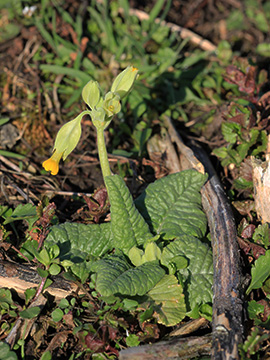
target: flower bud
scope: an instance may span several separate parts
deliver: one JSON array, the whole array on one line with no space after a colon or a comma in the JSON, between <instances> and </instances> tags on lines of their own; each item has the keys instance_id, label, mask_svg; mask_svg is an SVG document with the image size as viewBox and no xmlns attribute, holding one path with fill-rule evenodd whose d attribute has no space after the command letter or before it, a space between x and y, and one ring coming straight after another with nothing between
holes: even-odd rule
<instances>
[{"instance_id":1,"label":"flower bud","mask_svg":"<svg viewBox=\"0 0 270 360\"><path fill-rule=\"evenodd\" d=\"M84 87L82 91L82 97L85 103L92 109L97 105L100 99L100 91L99 86L97 81L90 80Z\"/></svg>"},{"instance_id":2,"label":"flower bud","mask_svg":"<svg viewBox=\"0 0 270 360\"><path fill-rule=\"evenodd\" d=\"M105 111L102 107L98 107L100 108L94 109L91 111L91 117L93 122L96 121L102 122L105 121L106 112Z\"/></svg>"},{"instance_id":3,"label":"flower bud","mask_svg":"<svg viewBox=\"0 0 270 360\"><path fill-rule=\"evenodd\" d=\"M106 114L109 118L116 114L120 112L121 108L120 99L119 95L115 94L111 93L113 92L108 92L105 96L105 98L102 104L102 108L105 110Z\"/></svg>"},{"instance_id":4,"label":"flower bud","mask_svg":"<svg viewBox=\"0 0 270 360\"><path fill-rule=\"evenodd\" d=\"M57 135L54 146L53 153L50 159L46 160L42 164L46 171L51 171L51 175L56 175L59 170L59 162L61 158L66 159L68 155L72 152L77 145L79 141L81 134L81 120L83 115L88 112L83 112L73 120L69 122L62 126Z\"/></svg>"},{"instance_id":5,"label":"flower bud","mask_svg":"<svg viewBox=\"0 0 270 360\"><path fill-rule=\"evenodd\" d=\"M129 66L117 76L114 81L111 88L111 92L118 94L121 100L130 91L138 75L138 69L131 66Z\"/></svg>"}]
</instances>

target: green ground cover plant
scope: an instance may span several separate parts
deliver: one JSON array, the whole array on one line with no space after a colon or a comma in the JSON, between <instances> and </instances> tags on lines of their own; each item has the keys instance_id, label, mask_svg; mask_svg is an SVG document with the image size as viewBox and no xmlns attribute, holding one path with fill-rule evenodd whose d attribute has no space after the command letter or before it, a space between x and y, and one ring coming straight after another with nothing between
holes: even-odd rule
<instances>
[{"instance_id":1,"label":"green ground cover plant","mask_svg":"<svg viewBox=\"0 0 270 360\"><path fill-rule=\"evenodd\" d=\"M161 139L165 143L167 130L163 119L168 115L185 141L197 139L202 144L213 162L234 210L243 265L243 290L248 320L245 324L245 338L239 349L240 359L268 359L269 352L269 225L259 217L255 203L253 168L254 161L266 163L269 150L269 71L268 61L269 5L266 1L246 0L238 8L220 1L212 7L201 8L202 18L190 12L187 2L175 11L175 2L160 0L150 4L144 9L148 16L143 19L133 12L128 1L97 1L86 3L43 0L39 2L15 0L8 4L0 1L1 76L0 157L1 164L0 231L0 264L10 260L19 265L32 264L40 282L27 287L22 296L6 286L0 287L0 353L3 359L54 359L58 357L69 359L116 359L124 348L157 342L177 327L195 319L204 318L211 324L212 315L213 257L206 216L202 210L200 190L209 177L192 169L170 174L165 155L158 149L156 158L151 149L154 140ZM216 43L216 50L202 50L162 20L172 19L179 11L186 20L181 25L202 34ZM77 286L77 290L58 301L47 294L60 275ZM209 11L216 20L216 28L207 16ZM47 297L45 303L39 304L44 293ZM200 334L211 331L209 324Z\"/></svg>"}]
</instances>

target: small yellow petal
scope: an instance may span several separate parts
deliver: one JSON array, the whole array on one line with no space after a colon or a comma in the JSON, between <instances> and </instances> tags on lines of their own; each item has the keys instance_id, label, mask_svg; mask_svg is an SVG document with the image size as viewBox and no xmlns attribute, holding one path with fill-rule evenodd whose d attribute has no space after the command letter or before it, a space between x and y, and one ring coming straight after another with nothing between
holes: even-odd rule
<instances>
[{"instance_id":1,"label":"small yellow petal","mask_svg":"<svg viewBox=\"0 0 270 360\"><path fill-rule=\"evenodd\" d=\"M50 171L52 175L56 175L58 173L59 169L59 161L55 160L51 158L43 162L42 166L43 166L46 171Z\"/></svg>"}]
</instances>

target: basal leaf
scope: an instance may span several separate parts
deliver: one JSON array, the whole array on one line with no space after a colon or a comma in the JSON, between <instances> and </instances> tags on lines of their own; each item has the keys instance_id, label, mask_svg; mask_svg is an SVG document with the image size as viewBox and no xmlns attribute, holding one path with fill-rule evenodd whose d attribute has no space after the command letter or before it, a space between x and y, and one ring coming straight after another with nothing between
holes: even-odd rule
<instances>
[{"instance_id":1,"label":"basal leaf","mask_svg":"<svg viewBox=\"0 0 270 360\"><path fill-rule=\"evenodd\" d=\"M173 275L165 275L156 285L153 289L149 291L147 295L156 303L155 312L153 316L157 318L159 323L163 324L167 326L173 326L180 322L186 315L186 309L183 291L182 286L178 282L177 278Z\"/></svg>"},{"instance_id":2,"label":"basal leaf","mask_svg":"<svg viewBox=\"0 0 270 360\"><path fill-rule=\"evenodd\" d=\"M61 261L66 260L70 260L75 263L80 263L91 256L95 256L96 257L101 256L108 251L112 249L112 236L110 223L105 223L100 225L96 224L87 225L78 223L64 223L64 224L53 226L50 230L45 242L45 246L49 247L53 244L59 245L60 250L60 254L59 256Z\"/></svg>"},{"instance_id":3,"label":"basal leaf","mask_svg":"<svg viewBox=\"0 0 270 360\"><path fill-rule=\"evenodd\" d=\"M185 268L178 271L183 281L188 308L193 309L197 304L200 305L206 303L212 303L212 290L213 274L212 251L208 245L203 243L198 239L192 236L183 235L172 242L164 249L161 258L161 263L165 265L169 264L174 257L180 255L188 259L188 266Z\"/></svg>"},{"instance_id":4,"label":"basal leaf","mask_svg":"<svg viewBox=\"0 0 270 360\"><path fill-rule=\"evenodd\" d=\"M97 272L96 289L102 296L108 296L118 294L129 296L133 296L137 295L141 296L145 294L156 285L159 280L163 277L165 273L164 269L160 267L159 263L155 261L145 263L137 267L131 267L125 259L126 258L116 255L112 255L105 259L100 260L92 266L92 270Z\"/></svg>"},{"instance_id":5,"label":"basal leaf","mask_svg":"<svg viewBox=\"0 0 270 360\"><path fill-rule=\"evenodd\" d=\"M250 284L247 290L247 294L249 294L253 289L257 289L261 287L262 287L263 283L270 275L270 250L266 250L265 255L262 255L256 260L254 265L251 270L252 279Z\"/></svg>"},{"instance_id":6,"label":"basal leaf","mask_svg":"<svg viewBox=\"0 0 270 360\"><path fill-rule=\"evenodd\" d=\"M94 263L91 270L97 273L96 288L99 293L104 296L109 296L113 294L112 287L112 283L118 278L125 272L131 268L131 266L127 260L124 256L112 255L105 258Z\"/></svg>"},{"instance_id":7,"label":"basal leaf","mask_svg":"<svg viewBox=\"0 0 270 360\"><path fill-rule=\"evenodd\" d=\"M114 246L120 249L126 254L129 250L129 249L136 245L140 245L144 243L149 239L153 237L147 224L135 206L131 195L127 187L121 177L117 175L107 176L105 179L106 186L108 191L111 207L111 223L113 236Z\"/></svg>"},{"instance_id":8,"label":"basal leaf","mask_svg":"<svg viewBox=\"0 0 270 360\"><path fill-rule=\"evenodd\" d=\"M206 219L205 215L201 209L201 196L199 192L202 186L206 180L206 176L194 170L187 170L179 173L173 174L158 180L148 186L147 188L135 202L136 206L147 222L151 230L156 234L162 235L164 239L171 239L182 234L188 234L200 237L206 232Z\"/></svg>"}]
</instances>

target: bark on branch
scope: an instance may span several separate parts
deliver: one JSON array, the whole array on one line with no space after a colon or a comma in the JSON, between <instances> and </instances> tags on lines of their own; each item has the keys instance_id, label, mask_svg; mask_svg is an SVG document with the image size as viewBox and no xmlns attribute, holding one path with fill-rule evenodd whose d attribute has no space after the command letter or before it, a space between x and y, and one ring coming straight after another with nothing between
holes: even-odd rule
<instances>
[{"instance_id":1,"label":"bark on branch","mask_svg":"<svg viewBox=\"0 0 270 360\"><path fill-rule=\"evenodd\" d=\"M0 288L6 288L15 289L20 297L24 297L24 293L26 289L38 286L42 278L38 274L36 269L27 265L0 260ZM69 295L73 292L77 291L78 287L73 283L65 279L60 275L52 277L53 281L51 286L45 290L47 292L58 300L64 298Z\"/></svg>"},{"instance_id":2,"label":"bark on branch","mask_svg":"<svg viewBox=\"0 0 270 360\"><path fill-rule=\"evenodd\" d=\"M213 311L212 328L213 338L212 359L217 360L226 359L230 360L239 359L238 346L242 341L243 335L243 303L241 291L241 277L240 258L235 223L231 208L222 186L218 178L208 157L201 148L193 146L192 150L185 145L171 123L170 119L167 119L167 127L172 141L176 143L178 150L185 158L189 164L184 167L192 167L202 172L202 165L209 177L207 182L202 189L202 204L207 217L211 235L213 251L214 279L213 292ZM200 164L195 164L198 160Z\"/></svg>"}]
</instances>

